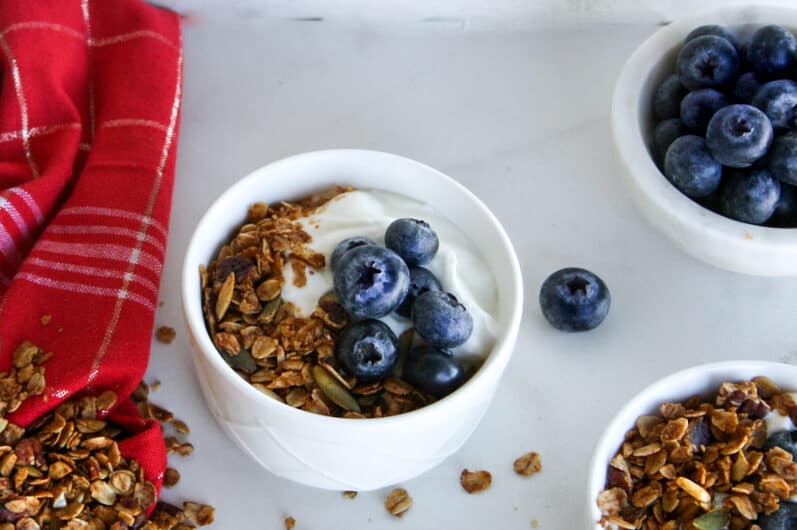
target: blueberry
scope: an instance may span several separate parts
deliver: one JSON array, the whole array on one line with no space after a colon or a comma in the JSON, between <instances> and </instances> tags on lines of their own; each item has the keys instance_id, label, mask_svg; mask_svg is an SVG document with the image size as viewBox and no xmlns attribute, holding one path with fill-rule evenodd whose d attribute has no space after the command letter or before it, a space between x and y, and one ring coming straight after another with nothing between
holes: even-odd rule
<instances>
[{"instance_id":1,"label":"blueberry","mask_svg":"<svg viewBox=\"0 0 797 530\"><path fill-rule=\"evenodd\" d=\"M655 128L653 134L653 144L655 156L659 161L663 161L667 150L674 140L680 136L687 134L686 130L679 119L675 118L671 118L660 122Z\"/></svg>"},{"instance_id":2,"label":"blueberry","mask_svg":"<svg viewBox=\"0 0 797 530\"><path fill-rule=\"evenodd\" d=\"M771 435L768 437L763 450L767 451L775 447L779 447L787 451L792 454L794 459L797 460L797 430L793 431L781 431Z\"/></svg>"},{"instance_id":3,"label":"blueberry","mask_svg":"<svg viewBox=\"0 0 797 530\"><path fill-rule=\"evenodd\" d=\"M425 221L416 219L402 218L394 221L389 225L385 233L385 245L403 258L408 265L421 265L429 262L437 252L439 245L439 241L437 235Z\"/></svg>"},{"instance_id":4,"label":"blueberry","mask_svg":"<svg viewBox=\"0 0 797 530\"><path fill-rule=\"evenodd\" d=\"M676 71L681 82L688 90L694 90L702 88L719 87L726 85L735 79L739 70L739 60L736 50L731 42L723 38L712 35L703 35L695 38L687 42L678 55L676 65Z\"/></svg>"},{"instance_id":5,"label":"blueberry","mask_svg":"<svg viewBox=\"0 0 797 530\"><path fill-rule=\"evenodd\" d=\"M753 106L742 104L735 104L723 108L716 112L709 123L706 135L706 143L715 160L726 166L735 167L748 167L766 154L772 142L773 134L771 123L765 114Z\"/></svg>"},{"instance_id":6,"label":"blueberry","mask_svg":"<svg viewBox=\"0 0 797 530\"><path fill-rule=\"evenodd\" d=\"M661 120L680 117L680 104L687 91L680 82L677 75L672 74L661 83L654 94L653 108L655 116Z\"/></svg>"},{"instance_id":7,"label":"blueberry","mask_svg":"<svg viewBox=\"0 0 797 530\"><path fill-rule=\"evenodd\" d=\"M332 272L334 272L342 256L350 250L359 246L372 245L377 245L374 241L366 237L352 237L343 240L336 246L329 258L329 267Z\"/></svg>"},{"instance_id":8,"label":"blueberry","mask_svg":"<svg viewBox=\"0 0 797 530\"><path fill-rule=\"evenodd\" d=\"M421 346L410 351L404 366L403 376L405 380L417 388L438 398L446 396L461 386L465 379L466 371L462 365L449 353L444 350L427 346Z\"/></svg>"},{"instance_id":9,"label":"blueberry","mask_svg":"<svg viewBox=\"0 0 797 530\"><path fill-rule=\"evenodd\" d=\"M789 129L795 127L797 114L795 110L797 107L797 84L793 81L784 79L769 82L762 85L756 93L752 101L752 104L762 110L769 118L773 126L777 129Z\"/></svg>"},{"instance_id":10,"label":"blueberry","mask_svg":"<svg viewBox=\"0 0 797 530\"><path fill-rule=\"evenodd\" d=\"M457 346L465 342L471 335L473 328L473 320L466 308L452 294L439 291L430 290L417 297L412 307L411 316L415 329L421 337L433 345L446 348Z\"/></svg>"},{"instance_id":11,"label":"blueberry","mask_svg":"<svg viewBox=\"0 0 797 530\"><path fill-rule=\"evenodd\" d=\"M777 511L769 515L760 515L756 522L761 528L761 530L794 530L797 526L797 503L785 502L781 502Z\"/></svg>"},{"instance_id":12,"label":"blueberry","mask_svg":"<svg viewBox=\"0 0 797 530\"><path fill-rule=\"evenodd\" d=\"M728 29L723 26L717 25L703 25L696 28L689 33L685 39L685 43L702 36L711 35L723 38L729 42L738 50L739 47L735 37Z\"/></svg>"},{"instance_id":13,"label":"blueberry","mask_svg":"<svg viewBox=\"0 0 797 530\"><path fill-rule=\"evenodd\" d=\"M334 275L334 288L341 304L348 313L357 318L379 318L393 311L404 299L409 289L410 280L408 267L402 259L392 250L380 246L364 245L352 249L341 256Z\"/></svg>"},{"instance_id":14,"label":"blueberry","mask_svg":"<svg viewBox=\"0 0 797 530\"><path fill-rule=\"evenodd\" d=\"M786 29L777 25L768 25L755 30L747 46L747 59L751 67L756 73L771 77L779 75L790 74L794 64L797 53L797 39Z\"/></svg>"},{"instance_id":15,"label":"blueberry","mask_svg":"<svg viewBox=\"0 0 797 530\"><path fill-rule=\"evenodd\" d=\"M776 137L769 152L768 161L768 168L774 176L783 182L797 186L797 132L790 132Z\"/></svg>"},{"instance_id":16,"label":"blueberry","mask_svg":"<svg viewBox=\"0 0 797 530\"><path fill-rule=\"evenodd\" d=\"M713 158L703 138L692 135L678 137L671 145L665 155L664 172L666 177L681 191L688 196L695 198L704 197L709 195L718 188L722 175L722 165Z\"/></svg>"},{"instance_id":17,"label":"blueberry","mask_svg":"<svg viewBox=\"0 0 797 530\"><path fill-rule=\"evenodd\" d=\"M539 295L539 301L543 314L550 324L560 330L569 332L584 331L590 330L600 325L608 313L610 307L611 299L609 291L603 280L591 272L580 268L565 268L551 274L542 284Z\"/></svg>"},{"instance_id":18,"label":"blueberry","mask_svg":"<svg viewBox=\"0 0 797 530\"><path fill-rule=\"evenodd\" d=\"M771 226L787 228L797 228L797 187L781 182L781 194L773 214L768 223Z\"/></svg>"},{"instance_id":19,"label":"blueberry","mask_svg":"<svg viewBox=\"0 0 797 530\"><path fill-rule=\"evenodd\" d=\"M752 224L761 224L767 221L774 213L780 194L780 184L768 170L760 168L734 170L728 173L723 181L720 191L720 206L723 214L733 219Z\"/></svg>"},{"instance_id":20,"label":"blueberry","mask_svg":"<svg viewBox=\"0 0 797 530\"><path fill-rule=\"evenodd\" d=\"M362 382L368 382L382 379L391 373L398 359L398 339L391 329L383 322L373 319L364 319L348 325L340 332L336 346L336 357L348 374L352 375Z\"/></svg>"},{"instance_id":21,"label":"blueberry","mask_svg":"<svg viewBox=\"0 0 797 530\"><path fill-rule=\"evenodd\" d=\"M755 94L762 84L757 77L755 73L751 72L747 72L739 76L734 86L732 94L735 99L744 103L751 103Z\"/></svg>"},{"instance_id":22,"label":"blueberry","mask_svg":"<svg viewBox=\"0 0 797 530\"><path fill-rule=\"evenodd\" d=\"M680 112L681 120L684 126L701 133L705 131L707 124L716 112L729 104L727 98L719 91L712 89L701 89L690 92L682 99Z\"/></svg>"},{"instance_id":23,"label":"blueberry","mask_svg":"<svg viewBox=\"0 0 797 530\"><path fill-rule=\"evenodd\" d=\"M432 272L425 268L417 266L409 266L410 278L410 285L408 293L404 300L396 309L396 313L402 316L409 318L411 314L412 307L416 298L425 292L430 291L442 291L442 285Z\"/></svg>"}]
</instances>

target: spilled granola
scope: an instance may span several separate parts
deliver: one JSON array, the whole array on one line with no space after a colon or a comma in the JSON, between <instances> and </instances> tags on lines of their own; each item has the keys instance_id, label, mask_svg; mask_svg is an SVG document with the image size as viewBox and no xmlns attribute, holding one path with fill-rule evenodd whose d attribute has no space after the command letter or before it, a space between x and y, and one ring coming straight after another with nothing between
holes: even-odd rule
<instances>
[{"instance_id":1,"label":"spilled granola","mask_svg":"<svg viewBox=\"0 0 797 530\"><path fill-rule=\"evenodd\" d=\"M214 509L209 506L196 503L184 503L183 509L158 501L155 486L144 477L144 470L137 461L122 456L118 443L124 434L123 430L103 418L118 400L115 392L106 391L97 396L87 395L64 402L25 429L7 420L6 414L15 411L27 397L42 394L45 387L44 363L51 355L29 342L23 342L14 353L10 372L0 374L0 504L0 530L69 529L94 529L123 530L127 528L143 528L149 530L183 530L212 522ZM154 509L148 517L146 510L154 504Z\"/></svg>"},{"instance_id":2,"label":"spilled granola","mask_svg":"<svg viewBox=\"0 0 797 530\"><path fill-rule=\"evenodd\" d=\"M791 396L784 393L768 378L759 377L743 383L723 382L714 398L706 400L698 396L679 403L662 403L658 415L640 416L609 465L605 489L598 496L597 503L603 515L600 522L604 527L651 530L674 530L683 528L744 530L757 528L755 522L761 514L768 515L778 510L780 503L797 494L797 464L790 453L778 447L766 448L768 434L764 417L773 409L782 415L797 419L797 406Z\"/></svg>"},{"instance_id":3,"label":"spilled granola","mask_svg":"<svg viewBox=\"0 0 797 530\"><path fill-rule=\"evenodd\" d=\"M311 248L311 237L303 228L302 221L336 196L351 189L339 187L325 193L292 203L286 202L270 205L257 203L250 206L245 222L207 267L200 268L204 315L210 335L222 358L241 376L261 392L292 407L319 414L356 419L387 416L408 412L432 402L434 398L396 377L365 384L346 374L337 361L334 351L339 332L348 322L348 315L332 292L321 297L313 314L302 317L295 306L281 299L285 267L291 267L294 286L305 286L307 276L326 267L326 257ZM405 353L413 343L412 333L402 336L400 347Z\"/></svg>"}]
</instances>

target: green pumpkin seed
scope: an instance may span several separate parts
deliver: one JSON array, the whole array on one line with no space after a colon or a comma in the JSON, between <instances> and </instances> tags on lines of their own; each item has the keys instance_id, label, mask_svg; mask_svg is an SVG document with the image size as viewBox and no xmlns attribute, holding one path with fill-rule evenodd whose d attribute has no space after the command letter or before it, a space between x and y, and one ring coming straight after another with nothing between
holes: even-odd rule
<instances>
[{"instance_id":1,"label":"green pumpkin seed","mask_svg":"<svg viewBox=\"0 0 797 530\"><path fill-rule=\"evenodd\" d=\"M228 355L226 352L220 351L221 357L234 369L249 374L255 372L258 368L249 351L245 349L241 349L237 355L233 356Z\"/></svg>"},{"instance_id":2,"label":"green pumpkin seed","mask_svg":"<svg viewBox=\"0 0 797 530\"><path fill-rule=\"evenodd\" d=\"M318 365L314 365L312 371L313 377L320 390L335 404L348 411L360 412L361 410L359 405L352 395L346 390L344 386L340 383L324 368Z\"/></svg>"},{"instance_id":3,"label":"green pumpkin seed","mask_svg":"<svg viewBox=\"0 0 797 530\"><path fill-rule=\"evenodd\" d=\"M692 521L692 525L698 530L720 530L728 527L730 520L728 512L721 510L713 510L715 511L708 512L704 514Z\"/></svg>"},{"instance_id":4,"label":"green pumpkin seed","mask_svg":"<svg viewBox=\"0 0 797 530\"><path fill-rule=\"evenodd\" d=\"M279 308L281 303L281 297L278 297L270 301L264 305L263 309L258 316L257 319L258 322L266 324L270 323L273 319Z\"/></svg>"}]
</instances>

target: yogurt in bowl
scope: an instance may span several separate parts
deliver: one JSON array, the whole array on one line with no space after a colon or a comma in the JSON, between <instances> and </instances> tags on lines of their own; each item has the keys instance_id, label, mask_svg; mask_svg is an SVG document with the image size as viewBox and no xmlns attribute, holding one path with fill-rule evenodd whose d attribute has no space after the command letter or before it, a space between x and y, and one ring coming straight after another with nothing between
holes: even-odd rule
<instances>
[{"instance_id":1,"label":"yogurt in bowl","mask_svg":"<svg viewBox=\"0 0 797 530\"><path fill-rule=\"evenodd\" d=\"M208 408L224 431L246 452L272 473L301 483L327 489L368 491L407 480L437 465L464 444L483 416L492 400L515 343L522 311L523 289L517 257L500 223L476 197L455 181L428 166L394 155L360 150L335 150L302 154L263 167L229 188L209 209L197 227L188 248L184 264L182 290L184 316L193 345L195 367ZM395 416L357 420L324 416L294 409L263 394L233 371L220 356L205 326L198 268L209 262L245 219L249 205L260 201L274 204L282 200L297 200L328 189L337 184L398 195L401 200L429 205L440 219L441 243L453 241L442 235L447 221L468 239L494 282L494 289L468 282L471 294L493 321L484 320L492 335L486 350L478 352L484 360L465 384L451 394L417 410ZM441 258L439 273L446 289L457 290L455 282L446 281L447 262ZM457 257L457 269L465 276L465 254ZM285 296L295 296L297 306L304 305L300 295L287 288ZM330 236L329 246L338 243L338 235ZM315 245L325 238L317 232ZM308 285L317 279L308 273ZM477 319L475 306L468 307ZM468 294L461 290L457 294L466 298ZM324 282L323 271L317 281Z\"/></svg>"}]
</instances>

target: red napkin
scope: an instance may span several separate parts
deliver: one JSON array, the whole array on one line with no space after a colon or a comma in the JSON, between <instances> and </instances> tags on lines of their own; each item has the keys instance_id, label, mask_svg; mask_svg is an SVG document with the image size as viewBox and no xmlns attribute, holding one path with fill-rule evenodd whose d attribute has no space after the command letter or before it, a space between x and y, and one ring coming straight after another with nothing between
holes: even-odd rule
<instances>
[{"instance_id":1,"label":"red napkin","mask_svg":"<svg viewBox=\"0 0 797 530\"><path fill-rule=\"evenodd\" d=\"M181 88L182 55L178 15L136 0L0 0L0 259L0 372L8 368L13 349L27 338L56 355L45 365L46 390L43 396L29 399L10 419L25 426L72 395L112 389L120 396L119 406L110 415L136 433L122 444L124 454L142 462L148 477L159 485L167 462L159 425L140 418L128 397L145 374L151 344L153 320L165 250L174 173Z\"/></svg>"}]
</instances>

